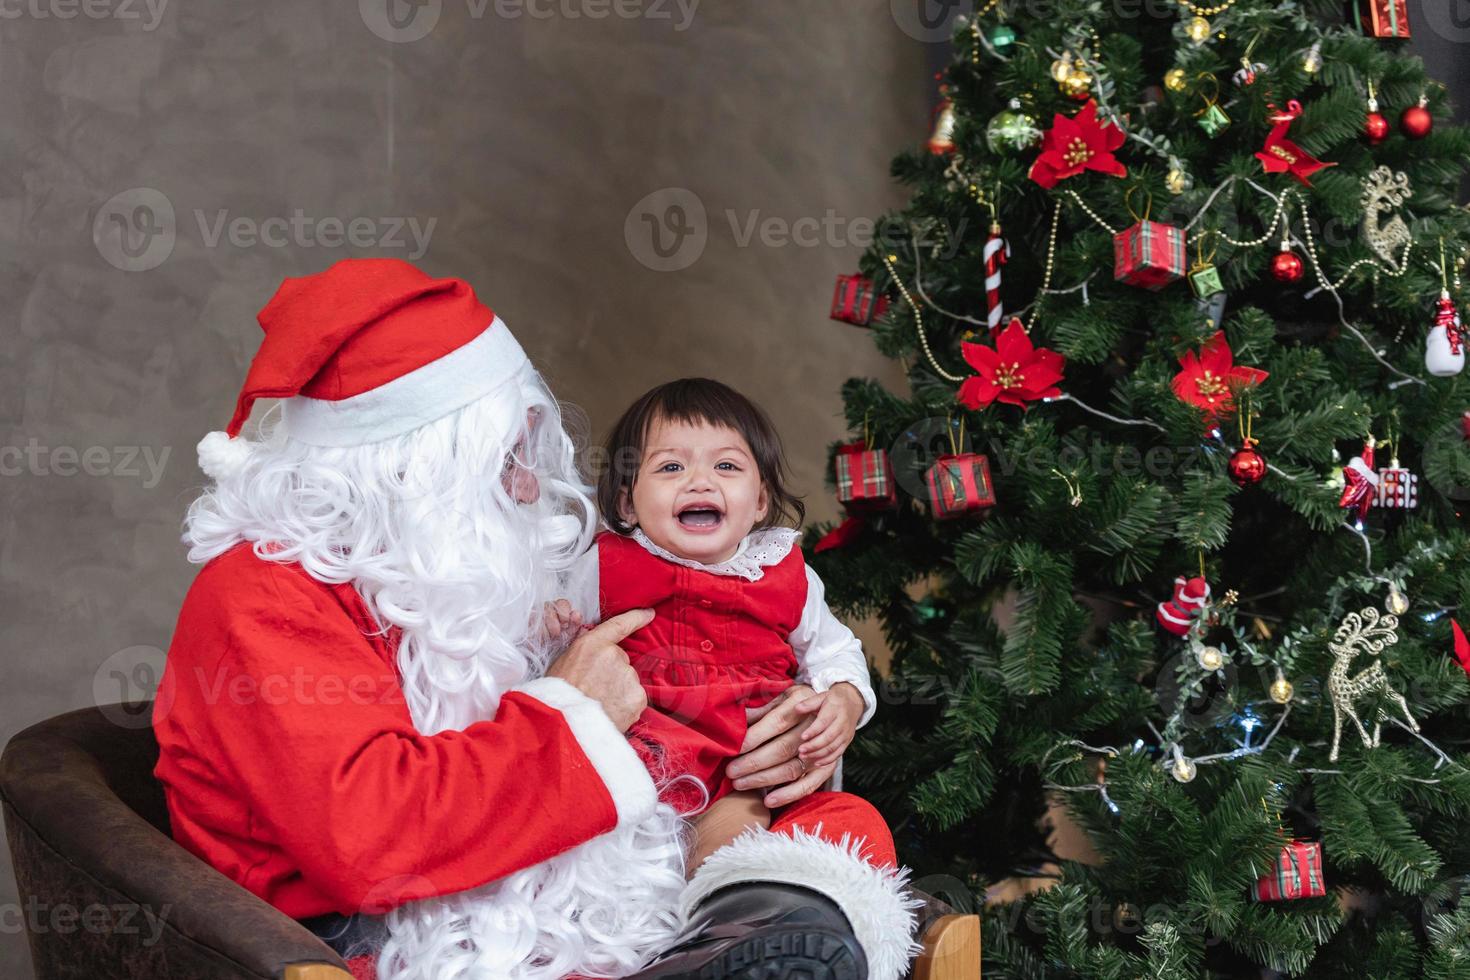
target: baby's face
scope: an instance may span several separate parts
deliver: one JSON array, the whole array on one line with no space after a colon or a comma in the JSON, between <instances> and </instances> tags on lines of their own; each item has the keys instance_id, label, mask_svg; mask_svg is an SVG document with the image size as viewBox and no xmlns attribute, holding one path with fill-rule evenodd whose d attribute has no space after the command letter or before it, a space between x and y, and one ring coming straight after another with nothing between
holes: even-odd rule
<instances>
[{"instance_id":1,"label":"baby's face","mask_svg":"<svg viewBox=\"0 0 1470 980\"><path fill-rule=\"evenodd\" d=\"M750 447L740 433L728 427L655 420L650 428L631 494L624 494L620 515L627 524L637 524L656 545L678 556L710 565L733 558L743 538L767 515L768 495Z\"/></svg>"}]
</instances>

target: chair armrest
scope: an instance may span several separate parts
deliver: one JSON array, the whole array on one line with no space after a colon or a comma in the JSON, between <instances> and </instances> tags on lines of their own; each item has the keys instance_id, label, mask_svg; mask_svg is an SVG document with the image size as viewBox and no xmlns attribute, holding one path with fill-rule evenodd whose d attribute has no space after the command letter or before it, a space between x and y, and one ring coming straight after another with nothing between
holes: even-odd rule
<instances>
[{"instance_id":1,"label":"chair armrest","mask_svg":"<svg viewBox=\"0 0 1470 980\"><path fill-rule=\"evenodd\" d=\"M53 718L15 736L0 757L0 795L21 891L53 904L121 900L151 913L160 924L159 948L182 945L220 967L214 975L300 980L343 980L350 975L343 960L308 930L191 854L117 798L93 749L100 739L152 738L150 734L121 731L94 709ZM65 937L32 935L32 949L46 955L45 946Z\"/></svg>"}]
</instances>

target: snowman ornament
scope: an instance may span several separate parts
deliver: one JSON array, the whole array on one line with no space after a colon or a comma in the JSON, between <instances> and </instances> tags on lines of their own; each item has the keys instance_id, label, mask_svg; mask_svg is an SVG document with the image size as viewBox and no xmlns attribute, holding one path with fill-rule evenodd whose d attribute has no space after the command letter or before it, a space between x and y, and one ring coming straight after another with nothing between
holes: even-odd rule
<instances>
[{"instance_id":1,"label":"snowman ornament","mask_svg":"<svg viewBox=\"0 0 1470 980\"><path fill-rule=\"evenodd\" d=\"M1433 376L1448 377L1459 374L1465 363L1465 354L1460 317L1455 303L1448 292L1443 290L1437 304L1434 321L1426 342L1425 361L1426 368Z\"/></svg>"}]
</instances>

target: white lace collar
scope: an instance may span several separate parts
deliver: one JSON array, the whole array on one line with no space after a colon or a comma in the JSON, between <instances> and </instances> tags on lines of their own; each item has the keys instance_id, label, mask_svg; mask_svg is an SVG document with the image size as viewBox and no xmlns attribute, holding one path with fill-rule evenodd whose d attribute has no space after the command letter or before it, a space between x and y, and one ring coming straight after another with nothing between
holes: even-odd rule
<instances>
[{"instance_id":1,"label":"white lace collar","mask_svg":"<svg viewBox=\"0 0 1470 980\"><path fill-rule=\"evenodd\" d=\"M676 564L718 575L740 577L753 582L763 578L765 568L778 564L788 556L800 537L800 532L794 529L782 527L769 528L755 531L746 537L733 557L719 564L706 564L672 554L651 541L640 528L634 527L632 536L635 541L653 555Z\"/></svg>"}]
</instances>

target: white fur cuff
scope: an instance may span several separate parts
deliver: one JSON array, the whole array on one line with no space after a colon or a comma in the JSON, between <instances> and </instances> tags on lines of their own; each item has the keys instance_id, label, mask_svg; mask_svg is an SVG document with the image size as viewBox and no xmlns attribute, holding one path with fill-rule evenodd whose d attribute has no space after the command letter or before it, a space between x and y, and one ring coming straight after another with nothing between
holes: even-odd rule
<instances>
[{"instance_id":1,"label":"white fur cuff","mask_svg":"<svg viewBox=\"0 0 1470 980\"><path fill-rule=\"evenodd\" d=\"M703 900L717 890L738 883L771 882L809 888L831 898L846 916L868 959L870 980L899 980L921 948L914 940L916 909L924 903L907 892L907 869L880 869L860 857L862 840L855 841L846 833L837 844L796 828L790 836L753 827L714 853L702 864L680 898L680 914L687 920Z\"/></svg>"},{"instance_id":2,"label":"white fur cuff","mask_svg":"<svg viewBox=\"0 0 1470 980\"><path fill-rule=\"evenodd\" d=\"M646 768L623 734L617 730L599 703L560 678L542 677L516 686L512 690L528 695L561 712L580 747L598 773L617 807L618 828L637 824L652 814L658 801L657 791Z\"/></svg>"}]
</instances>

